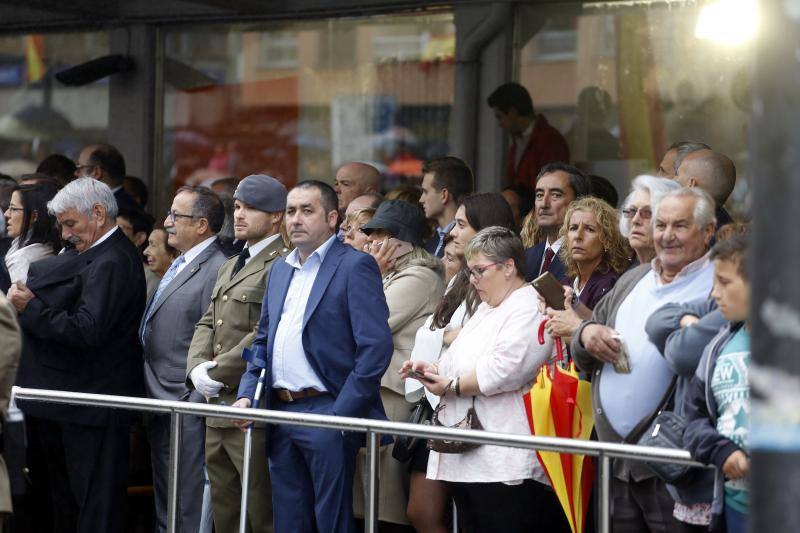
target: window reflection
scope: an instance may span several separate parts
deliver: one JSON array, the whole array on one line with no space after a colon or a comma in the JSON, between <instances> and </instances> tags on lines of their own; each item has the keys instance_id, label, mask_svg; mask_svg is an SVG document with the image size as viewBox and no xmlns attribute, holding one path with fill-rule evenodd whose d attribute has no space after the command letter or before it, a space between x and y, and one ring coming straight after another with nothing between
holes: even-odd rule
<instances>
[{"instance_id":1,"label":"window reflection","mask_svg":"<svg viewBox=\"0 0 800 533\"><path fill-rule=\"evenodd\" d=\"M620 191L626 190L631 177L655 169L668 145L679 140L701 141L732 158L736 164L739 178L729 205L735 213L743 213L747 186L747 129L749 124L752 57L752 43L733 48L695 37L695 30L700 10L699 6L685 5L666 7L654 4L644 8L605 7L598 2L579 15L563 14L557 7L550 12L542 29L525 41L519 51L519 81L530 91L537 112L543 115L567 137L574 163L591 173L608 177Z\"/></svg>"},{"instance_id":2,"label":"window reflection","mask_svg":"<svg viewBox=\"0 0 800 533\"><path fill-rule=\"evenodd\" d=\"M100 142L106 139L108 123L108 78L80 87L65 87L52 76L57 72L109 53L108 33L71 33L61 34L0 36L0 172L16 178L23 174L34 172L39 162L50 153L57 152L75 158L81 147L91 142Z\"/></svg>"},{"instance_id":3,"label":"window reflection","mask_svg":"<svg viewBox=\"0 0 800 533\"><path fill-rule=\"evenodd\" d=\"M387 175L387 187L420 179L422 161L448 153L448 131L453 92L454 29L451 12L408 16L384 16L353 19L213 27L213 34L200 28L167 32L166 55L218 81L212 86L179 89L168 85L165 103L165 157L163 173L170 178L169 188L189 183L212 183L215 179L264 171L290 186L302 177L331 181L335 167L348 160L370 161Z\"/></svg>"}]
</instances>

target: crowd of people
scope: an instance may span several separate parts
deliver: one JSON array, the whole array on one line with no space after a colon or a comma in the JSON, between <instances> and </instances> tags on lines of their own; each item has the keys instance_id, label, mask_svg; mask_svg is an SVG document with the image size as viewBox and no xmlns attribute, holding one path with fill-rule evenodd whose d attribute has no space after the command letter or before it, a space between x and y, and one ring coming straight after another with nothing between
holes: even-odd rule
<instances>
[{"instance_id":1,"label":"crowd of people","mask_svg":"<svg viewBox=\"0 0 800 533\"><path fill-rule=\"evenodd\" d=\"M113 145L88 145L74 162L56 153L43 162L38 173L0 182L6 236L0 243L0 327L6 340L0 353L1 384L397 421L530 435L532 429L524 398L561 341L591 390L593 439L633 445L648 437L657 418L669 413L680 442L698 460L718 468L669 474L641 461L614 460L612 528L615 532L744 531L748 512L749 283L747 275L747 224L733 221L723 207L736 181L731 159L698 142L677 142L669 147L655 174L638 176L625 192L570 165L567 142L535 109L525 89L506 83L488 98L500 125L512 136L503 191L477 193L471 168L455 156L425 162L421 186L383 192L381 174L367 163L351 162L338 167L332 184L307 179L290 188L270 176L255 174L226 182L224 191L195 185L178 188L165 218L158 220L147 212L147 190L139 179L126 178L124 157ZM246 522L250 532L350 532L364 516L367 470L363 434L291 425L253 425L248 421L183 416L176 514L179 532L239 531L246 429L253 439ZM382 436L380 453L379 530L445 533L456 518L462 532L571 531L571 523L535 450ZM31 491L39 513L14 519L19 531L125 531L125 499L132 424L142 424L150 452L156 531L166 530L171 429L169 416L19 401L26 418ZM556 294L537 291L539 280L556 278ZM0 512L12 510L0 486Z\"/></svg>"}]
</instances>

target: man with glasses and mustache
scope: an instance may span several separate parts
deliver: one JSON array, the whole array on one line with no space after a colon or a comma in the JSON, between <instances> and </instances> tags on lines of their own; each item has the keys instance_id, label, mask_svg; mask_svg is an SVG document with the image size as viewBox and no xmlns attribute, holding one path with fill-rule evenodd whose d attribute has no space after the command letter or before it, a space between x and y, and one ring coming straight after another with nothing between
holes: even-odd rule
<instances>
[{"instance_id":1,"label":"man with glasses and mustache","mask_svg":"<svg viewBox=\"0 0 800 533\"><path fill-rule=\"evenodd\" d=\"M155 293L148 303L139 330L139 337L144 349L144 373L146 390L148 398L203 402L203 396L198 391L189 391L185 384L187 356L196 325L208 308L219 268L226 260L216 237L224 221L223 203L209 188L184 186L178 190L164 224L169 244L181 252L164 275ZM203 473L205 424L201 417L183 416L183 436L181 448L181 469L178 482L180 489L178 516L178 531L194 533L200 530L201 505L205 477ZM151 415L146 422L153 471L155 503L158 531L165 531L166 527L170 419L169 415Z\"/></svg>"}]
</instances>

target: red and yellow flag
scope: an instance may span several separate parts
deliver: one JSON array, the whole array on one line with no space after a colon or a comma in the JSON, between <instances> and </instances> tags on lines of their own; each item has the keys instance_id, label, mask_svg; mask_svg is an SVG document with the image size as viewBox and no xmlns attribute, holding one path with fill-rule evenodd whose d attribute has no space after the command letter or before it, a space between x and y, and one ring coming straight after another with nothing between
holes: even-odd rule
<instances>
[{"instance_id":1,"label":"red and yellow flag","mask_svg":"<svg viewBox=\"0 0 800 533\"><path fill-rule=\"evenodd\" d=\"M26 70L26 78L28 83L34 83L42 79L46 71L46 66L44 62L44 35L27 35L24 40L25 44Z\"/></svg>"},{"instance_id":2,"label":"red and yellow flag","mask_svg":"<svg viewBox=\"0 0 800 533\"><path fill-rule=\"evenodd\" d=\"M580 379L573 361L565 370L557 363L551 365L543 365L529 393L524 396L526 410L532 433L537 436L556 437L589 440L593 428L590 383ZM594 466L591 458L580 455L563 454L555 452L538 451L537 455L565 513L573 533L584 532L588 506L594 475Z\"/></svg>"}]
</instances>

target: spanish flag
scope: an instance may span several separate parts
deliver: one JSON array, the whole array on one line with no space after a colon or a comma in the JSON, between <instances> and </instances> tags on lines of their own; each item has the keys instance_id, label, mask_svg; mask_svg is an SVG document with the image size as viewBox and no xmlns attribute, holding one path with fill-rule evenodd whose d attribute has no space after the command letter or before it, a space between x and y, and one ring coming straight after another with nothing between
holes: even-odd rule
<instances>
[{"instance_id":1,"label":"spanish flag","mask_svg":"<svg viewBox=\"0 0 800 533\"><path fill-rule=\"evenodd\" d=\"M43 78L46 71L46 66L44 62L44 35L27 35L24 40L25 44L25 52L27 72L26 77L28 83L33 83L37 82Z\"/></svg>"}]
</instances>

